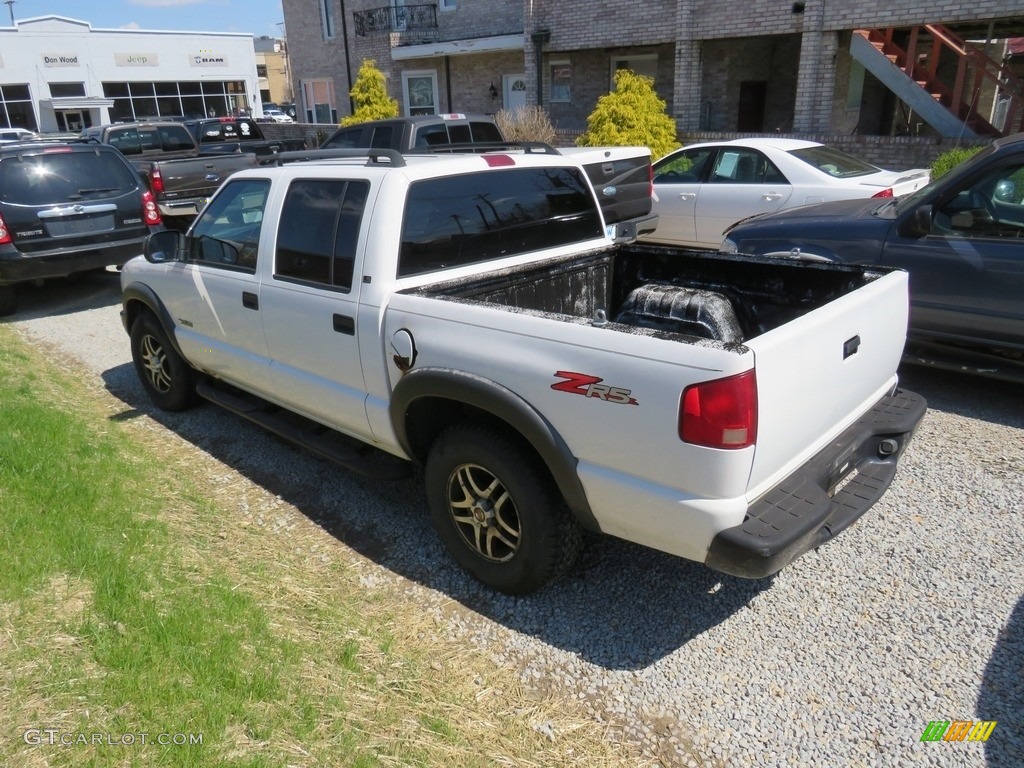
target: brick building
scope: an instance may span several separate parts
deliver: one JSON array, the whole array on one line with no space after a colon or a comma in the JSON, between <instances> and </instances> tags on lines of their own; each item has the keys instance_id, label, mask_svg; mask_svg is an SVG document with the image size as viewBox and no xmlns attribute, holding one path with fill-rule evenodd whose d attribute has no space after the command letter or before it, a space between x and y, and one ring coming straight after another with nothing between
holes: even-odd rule
<instances>
[{"instance_id":1,"label":"brick building","mask_svg":"<svg viewBox=\"0 0 1024 768\"><path fill-rule=\"evenodd\" d=\"M492 112L523 103L541 103L559 131L581 131L598 98L611 89L615 69L626 67L650 76L684 137L701 133L779 133L805 135L969 138L1020 129L1020 81L1002 80L1008 38L1024 36L1024 8L1019 0L925 3L920 0L860 0L856 2L754 0L725 6L705 0L645 0L627 5L591 0L567 3L550 0L443 0L417 5L379 0L282 0L300 120L330 124L350 112L348 85L364 58L375 59L403 113L462 111ZM995 68L980 75L979 50ZM971 51L961 50L965 40L973 41Z\"/></svg>"}]
</instances>

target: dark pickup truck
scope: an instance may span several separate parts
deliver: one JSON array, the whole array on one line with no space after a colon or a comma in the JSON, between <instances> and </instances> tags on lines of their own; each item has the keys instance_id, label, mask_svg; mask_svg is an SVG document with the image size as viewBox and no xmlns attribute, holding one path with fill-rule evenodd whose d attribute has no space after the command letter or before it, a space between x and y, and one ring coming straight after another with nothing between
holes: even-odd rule
<instances>
[{"instance_id":1,"label":"dark pickup truck","mask_svg":"<svg viewBox=\"0 0 1024 768\"><path fill-rule=\"evenodd\" d=\"M257 166L256 154L250 153L237 153L220 156L201 155L190 133L180 122L161 121L102 125L88 128L81 133L83 139L113 146L126 156L139 173L154 196L165 224L174 228L185 228L223 181L235 171Z\"/></svg>"},{"instance_id":2,"label":"dark pickup truck","mask_svg":"<svg viewBox=\"0 0 1024 768\"><path fill-rule=\"evenodd\" d=\"M727 231L722 251L895 267L908 270L911 305L906 361L1024 383L1024 180L1024 133L994 141L971 159L913 193L899 198L838 201L761 215L740 222Z\"/></svg>"},{"instance_id":3,"label":"dark pickup truck","mask_svg":"<svg viewBox=\"0 0 1024 768\"><path fill-rule=\"evenodd\" d=\"M201 155L249 152L255 153L261 164L273 161L273 156L281 152L307 149L307 142L301 138L270 138L265 135L258 123L248 118L221 117L223 118L190 119L183 122L197 144Z\"/></svg>"},{"instance_id":4,"label":"dark pickup truck","mask_svg":"<svg viewBox=\"0 0 1024 768\"><path fill-rule=\"evenodd\" d=\"M503 145L510 146L492 116L452 113L391 118L341 127L321 144L321 149L391 149L403 153L450 151L491 151ZM652 178L650 150L638 147L558 148L559 153L572 156L581 164L598 194L606 225L613 229L616 240L630 241L642 234L649 234L656 229L658 217L652 213Z\"/></svg>"}]
</instances>

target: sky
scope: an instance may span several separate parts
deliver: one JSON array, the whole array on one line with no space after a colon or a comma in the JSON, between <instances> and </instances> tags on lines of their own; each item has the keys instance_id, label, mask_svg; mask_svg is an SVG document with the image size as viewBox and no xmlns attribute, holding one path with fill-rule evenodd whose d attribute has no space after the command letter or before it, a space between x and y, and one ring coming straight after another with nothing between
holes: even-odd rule
<instances>
[{"instance_id":1,"label":"sky","mask_svg":"<svg viewBox=\"0 0 1024 768\"><path fill-rule=\"evenodd\" d=\"M10 26L12 10L15 21L42 16L56 15L87 22L95 29L111 28L251 33L255 36L282 37L283 17L281 0L14 0L13 5L7 5L6 0L0 0L0 26Z\"/></svg>"}]
</instances>

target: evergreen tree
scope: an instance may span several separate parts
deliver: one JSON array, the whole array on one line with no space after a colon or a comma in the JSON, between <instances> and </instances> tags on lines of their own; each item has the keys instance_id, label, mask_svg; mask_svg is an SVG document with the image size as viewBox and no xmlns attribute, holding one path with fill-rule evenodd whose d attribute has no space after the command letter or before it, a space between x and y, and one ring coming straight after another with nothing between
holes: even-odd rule
<instances>
[{"instance_id":1,"label":"evergreen tree","mask_svg":"<svg viewBox=\"0 0 1024 768\"><path fill-rule=\"evenodd\" d=\"M399 113L397 100L388 96L385 76L376 66L375 60L364 58L350 92L356 110L352 115L344 117L339 124L343 126L374 120L396 117Z\"/></svg>"},{"instance_id":2,"label":"evergreen tree","mask_svg":"<svg viewBox=\"0 0 1024 768\"><path fill-rule=\"evenodd\" d=\"M594 110L587 119L588 129L576 142L578 146L647 146L651 151L653 159L657 159L679 147L675 122L665 111L666 102L659 98L653 87L652 79L624 69L615 72L615 90L599 98Z\"/></svg>"}]
</instances>

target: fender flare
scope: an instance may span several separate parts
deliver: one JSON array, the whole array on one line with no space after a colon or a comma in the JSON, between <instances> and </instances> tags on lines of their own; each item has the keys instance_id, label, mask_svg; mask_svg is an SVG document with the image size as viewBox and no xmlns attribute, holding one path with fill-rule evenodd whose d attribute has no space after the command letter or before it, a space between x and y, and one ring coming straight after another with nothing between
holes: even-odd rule
<instances>
[{"instance_id":1,"label":"fender flare","mask_svg":"<svg viewBox=\"0 0 1024 768\"><path fill-rule=\"evenodd\" d=\"M576 470L578 461L565 441L549 421L529 403L520 396L497 382L469 373L452 369L426 367L414 370L404 376L394 388L389 405L389 416L397 439L406 454L417 460L422 460L414 448L412 439L407 430L407 413L414 402L425 397L443 399L472 406L501 420L519 433L534 449L546 465L568 506L580 524L593 530L600 530Z\"/></svg>"},{"instance_id":2,"label":"fender flare","mask_svg":"<svg viewBox=\"0 0 1024 768\"><path fill-rule=\"evenodd\" d=\"M152 288L142 283L133 283L122 290L122 319L126 330L130 336L131 330L128 315L128 305L133 302L139 302L154 314L164 331L173 349L183 360L187 360L179 345L174 332L176 325L163 303Z\"/></svg>"}]
</instances>

